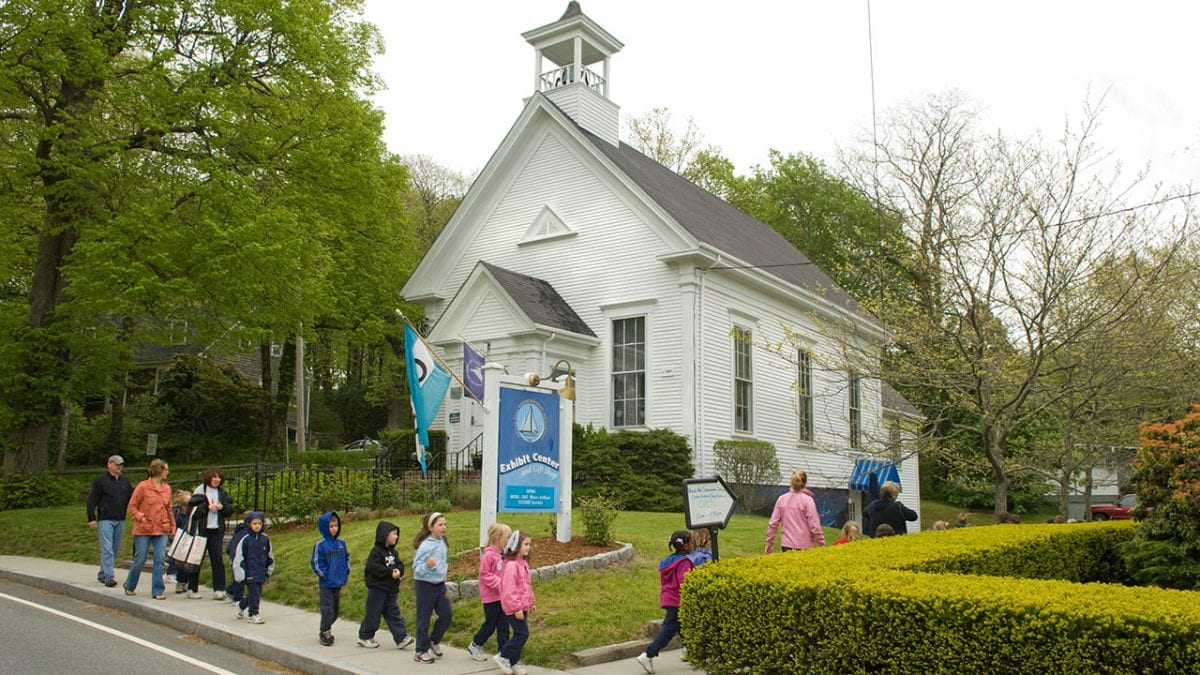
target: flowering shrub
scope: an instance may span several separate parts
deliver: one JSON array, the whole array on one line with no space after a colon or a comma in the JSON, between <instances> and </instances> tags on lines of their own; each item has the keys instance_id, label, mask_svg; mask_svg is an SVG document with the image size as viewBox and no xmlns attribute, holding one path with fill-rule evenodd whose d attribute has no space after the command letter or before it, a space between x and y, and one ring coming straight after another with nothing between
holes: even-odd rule
<instances>
[{"instance_id":1,"label":"flowering shrub","mask_svg":"<svg viewBox=\"0 0 1200 675\"><path fill-rule=\"evenodd\" d=\"M1131 489L1138 494L1138 504L1132 515L1141 522L1136 539L1121 548L1129 573L1140 583L1189 590L1200 589L1200 405L1180 419L1169 423L1143 424L1141 428L1141 446L1129 481Z\"/></svg>"}]
</instances>

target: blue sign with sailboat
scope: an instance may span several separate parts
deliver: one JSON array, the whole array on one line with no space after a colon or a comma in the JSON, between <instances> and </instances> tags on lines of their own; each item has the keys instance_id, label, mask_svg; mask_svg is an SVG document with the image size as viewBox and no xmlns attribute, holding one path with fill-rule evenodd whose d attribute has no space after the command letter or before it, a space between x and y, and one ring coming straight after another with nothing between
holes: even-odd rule
<instances>
[{"instance_id":1,"label":"blue sign with sailboat","mask_svg":"<svg viewBox=\"0 0 1200 675\"><path fill-rule=\"evenodd\" d=\"M502 386L500 390L497 511L502 512L556 512L559 506L558 499L560 476L559 429L559 413L560 397L556 394Z\"/></svg>"}]
</instances>

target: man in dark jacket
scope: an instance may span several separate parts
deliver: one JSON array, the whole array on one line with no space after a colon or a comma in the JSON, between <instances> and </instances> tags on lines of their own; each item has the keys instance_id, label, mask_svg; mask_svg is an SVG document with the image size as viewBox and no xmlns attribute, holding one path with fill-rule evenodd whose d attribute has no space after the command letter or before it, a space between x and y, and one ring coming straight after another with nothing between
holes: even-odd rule
<instances>
[{"instance_id":1,"label":"man in dark jacket","mask_svg":"<svg viewBox=\"0 0 1200 675\"><path fill-rule=\"evenodd\" d=\"M916 512L899 502L900 486L892 481L886 481L881 488L881 496L866 507L864 511L864 532L874 538L876 528L882 524L887 524L894 530L894 534L898 535L907 534L907 521L916 521L919 517Z\"/></svg>"},{"instance_id":2,"label":"man in dark jacket","mask_svg":"<svg viewBox=\"0 0 1200 675\"><path fill-rule=\"evenodd\" d=\"M110 588L117 585L114 570L116 554L121 548L127 509L134 487L122 474L124 459L118 455L111 455L107 462L107 472L96 478L92 485L87 502L87 512L88 526L98 531L101 555L100 568L96 578Z\"/></svg>"}]
</instances>

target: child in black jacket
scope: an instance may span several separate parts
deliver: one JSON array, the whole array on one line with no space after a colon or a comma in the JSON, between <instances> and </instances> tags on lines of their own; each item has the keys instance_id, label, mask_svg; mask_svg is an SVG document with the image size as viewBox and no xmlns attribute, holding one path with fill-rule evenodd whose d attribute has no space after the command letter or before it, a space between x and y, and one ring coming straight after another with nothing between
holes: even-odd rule
<instances>
[{"instance_id":1,"label":"child in black jacket","mask_svg":"<svg viewBox=\"0 0 1200 675\"><path fill-rule=\"evenodd\" d=\"M262 586L273 572L274 564L273 553L270 541L264 531L265 517L263 513L251 511L246 515L245 520L249 530L239 541L234 553L233 562L233 574L235 581L243 584L244 596L240 602L237 618L247 618L248 622L254 624L263 624L264 620L259 613Z\"/></svg>"},{"instance_id":2,"label":"child in black jacket","mask_svg":"<svg viewBox=\"0 0 1200 675\"><path fill-rule=\"evenodd\" d=\"M398 649L403 649L414 643L414 638L407 634L406 626L398 607L398 592L400 581L404 573L404 567L395 550L399 532L398 528L388 521L381 521L377 526L375 543L364 565L364 575L367 592L364 619L360 625L357 644L366 648L377 648L379 645L374 636L379 627L381 616L385 619Z\"/></svg>"}]
</instances>

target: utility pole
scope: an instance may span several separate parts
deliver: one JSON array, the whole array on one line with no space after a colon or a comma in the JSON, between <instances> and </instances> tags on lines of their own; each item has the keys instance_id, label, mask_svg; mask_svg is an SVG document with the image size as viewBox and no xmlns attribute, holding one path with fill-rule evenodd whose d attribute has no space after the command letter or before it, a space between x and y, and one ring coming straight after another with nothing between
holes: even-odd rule
<instances>
[{"instance_id":1,"label":"utility pole","mask_svg":"<svg viewBox=\"0 0 1200 675\"><path fill-rule=\"evenodd\" d=\"M298 454L306 451L306 409L304 371L304 342L302 337L298 335L295 340L295 377L296 439Z\"/></svg>"}]
</instances>

